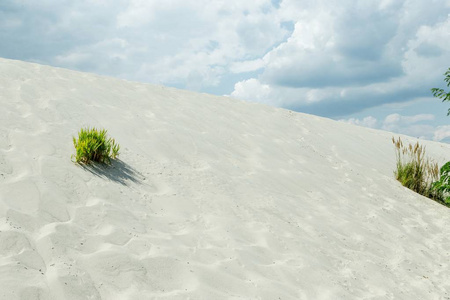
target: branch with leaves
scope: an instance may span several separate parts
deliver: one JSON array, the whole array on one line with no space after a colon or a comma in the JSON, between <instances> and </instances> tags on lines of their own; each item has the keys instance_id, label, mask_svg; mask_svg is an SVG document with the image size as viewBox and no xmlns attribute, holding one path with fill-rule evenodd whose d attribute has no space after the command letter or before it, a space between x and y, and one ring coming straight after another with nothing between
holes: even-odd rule
<instances>
[{"instance_id":1,"label":"branch with leaves","mask_svg":"<svg viewBox=\"0 0 450 300\"><path fill-rule=\"evenodd\" d=\"M445 92L443 89L437 88L432 88L431 90L433 94L433 96L438 98L443 99L442 102L449 101L450 103L450 90L449 92ZM446 83L447 81L447 86L450 87L450 68L449 68L444 75L446 76L444 80ZM448 117L450 114L450 110L449 108L447 115Z\"/></svg>"}]
</instances>

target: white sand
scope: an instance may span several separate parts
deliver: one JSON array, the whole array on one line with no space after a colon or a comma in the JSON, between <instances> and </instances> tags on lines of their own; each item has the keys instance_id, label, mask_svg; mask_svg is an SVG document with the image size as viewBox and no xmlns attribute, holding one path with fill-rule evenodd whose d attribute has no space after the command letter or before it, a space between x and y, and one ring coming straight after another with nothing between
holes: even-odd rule
<instances>
[{"instance_id":1,"label":"white sand","mask_svg":"<svg viewBox=\"0 0 450 300\"><path fill-rule=\"evenodd\" d=\"M131 82L0 58L0 299L369 299L450 299L450 210L401 186L393 177L395 154L390 133L363 128L312 116L226 98ZM70 161L74 152L72 138L83 125L104 127L122 146L120 160L109 168L84 169ZM450 145L423 141L427 148L427 153L441 164L450 160Z\"/></svg>"}]
</instances>

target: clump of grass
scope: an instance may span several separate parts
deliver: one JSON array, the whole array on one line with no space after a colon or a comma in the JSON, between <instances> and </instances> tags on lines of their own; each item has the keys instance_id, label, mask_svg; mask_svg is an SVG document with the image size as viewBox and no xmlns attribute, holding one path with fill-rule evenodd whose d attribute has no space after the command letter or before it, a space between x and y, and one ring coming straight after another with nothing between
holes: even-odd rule
<instances>
[{"instance_id":1,"label":"clump of grass","mask_svg":"<svg viewBox=\"0 0 450 300\"><path fill-rule=\"evenodd\" d=\"M110 164L112 159L118 157L120 148L119 144L116 144L115 140L107 137L107 131L104 129L91 128L87 127L80 130L78 134L78 139L73 137L74 146L76 150L76 154L71 156L73 157L77 163L89 164L92 162L96 162Z\"/></svg>"},{"instance_id":2,"label":"clump of grass","mask_svg":"<svg viewBox=\"0 0 450 300\"><path fill-rule=\"evenodd\" d=\"M443 202L443 193L433 187L433 183L439 180L439 169L437 163L429 159L425 155L425 147L421 145L417 142L413 144L404 145L400 137L398 139L392 138L392 141L396 149L396 154L397 162L395 174L397 180L404 186L422 195L437 201L439 202Z\"/></svg>"}]
</instances>

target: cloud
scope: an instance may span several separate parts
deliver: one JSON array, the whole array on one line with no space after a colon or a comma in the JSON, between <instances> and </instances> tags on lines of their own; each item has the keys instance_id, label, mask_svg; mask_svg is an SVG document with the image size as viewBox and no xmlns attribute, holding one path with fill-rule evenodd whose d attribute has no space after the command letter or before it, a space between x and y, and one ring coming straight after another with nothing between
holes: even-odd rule
<instances>
[{"instance_id":1,"label":"cloud","mask_svg":"<svg viewBox=\"0 0 450 300\"><path fill-rule=\"evenodd\" d=\"M361 119L357 118L342 119L338 121L371 128L380 129L387 131L411 136L424 139L431 139L437 141L442 141L450 137L450 125L438 126L433 125L433 121L435 120L435 116L430 114L421 114L406 116L396 113L387 115L384 119L380 120L372 116L368 116Z\"/></svg>"},{"instance_id":2,"label":"cloud","mask_svg":"<svg viewBox=\"0 0 450 300\"><path fill-rule=\"evenodd\" d=\"M413 100L420 97L425 97L430 95L429 88L430 85L426 86L425 80L420 81L418 79L416 83L406 84L402 83L394 84L390 82L376 85L371 85L360 87L349 87L341 88L337 87L315 88L302 88L282 87L266 83L257 79L251 79L242 81L236 84L235 91L231 92L231 96L241 99L251 101L262 102L276 106L281 106L293 110L313 114L337 118L342 118L347 115L361 111L365 109L378 106L389 103L399 103ZM271 94L265 94L266 98L261 95L255 97L254 95L258 94L258 85L270 86ZM239 91L236 90L239 85Z\"/></svg>"},{"instance_id":3,"label":"cloud","mask_svg":"<svg viewBox=\"0 0 450 300\"><path fill-rule=\"evenodd\" d=\"M404 116L397 114L391 114L385 117L384 121L382 123L381 129L388 131L400 133L416 137L430 139L434 132L435 128L425 121L433 121L435 118L435 116L430 114L420 114L412 116Z\"/></svg>"},{"instance_id":4,"label":"cloud","mask_svg":"<svg viewBox=\"0 0 450 300\"><path fill-rule=\"evenodd\" d=\"M434 132L433 136L433 140L437 141L441 141L449 137L450 137L450 125L447 125L443 126L438 126Z\"/></svg>"},{"instance_id":5,"label":"cloud","mask_svg":"<svg viewBox=\"0 0 450 300\"><path fill-rule=\"evenodd\" d=\"M264 66L264 61L261 59L257 59L255 60L250 60L244 61L234 62L231 64L230 71L234 73L242 73L256 71L262 69Z\"/></svg>"},{"instance_id":6,"label":"cloud","mask_svg":"<svg viewBox=\"0 0 450 300\"><path fill-rule=\"evenodd\" d=\"M418 45L415 49L415 51L418 56L427 57L434 57L439 56L443 54L443 48L442 50L439 46L433 45L427 42L422 42L422 43Z\"/></svg>"},{"instance_id":7,"label":"cloud","mask_svg":"<svg viewBox=\"0 0 450 300\"><path fill-rule=\"evenodd\" d=\"M261 84L258 80L254 79L249 79L249 80L238 82L235 86L235 88L231 96L238 98L248 99L250 98L257 102L264 103L268 103L268 99L273 99L275 98L271 96L273 93L271 87L268 85ZM271 100L269 104L273 104L272 100Z\"/></svg>"},{"instance_id":8,"label":"cloud","mask_svg":"<svg viewBox=\"0 0 450 300\"><path fill-rule=\"evenodd\" d=\"M276 8L279 3L268 0L219 2L215 1L153 0L70 1L64 0L57 2L47 0L41 1L24 0L19 2L0 1L0 23L5 30L0 31L0 40L5 41L0 48L0 56L31 61L136 80L159 83L199 90L209 86L217 86L226 72L250 72L260 67L251 62L259 64L261 57L285 39L289 32L283 25Z\"/></svg>"},{"instance_id":9,"label":"cloud","mask_svg":"<svg viewBox=\"0 0 450 300\"><path fill-rule=\"evenodd\" d=\"M376 128L378 123L377 119L371 116L369 116L362 119L361 120L356 118L344 119L339 120L339 121L344 122L350 124L366 127L371 128Z\"/></svg>"},{"instance_id":10,"label":"cloud","mask_svg":"<svg viewBox=\"0 0 450 300\"><path fill-rule=\"evenodd\" d=\"M397 113L386 116L384 122L385 125L392 124L397 124L401 122L405 124L411 124L423 121L431 121L435 119L435 116L431 114L420 114L412 116L403 116Z\"/></svg>"},{"instance_id":11,"label":"cloud","mask_svg":"<svg viewBox=\"0 0 450 300\"><path fill-rule=\"evenodd\" d=\"M240 91L231 94L244 100L241 95L249 95L248 100L259 101L303 112L338 118L368 109L390 103L410 102L425 97L431 97L430 88L441 85L442 75L448 66L444 63L450 61L450 51L447 44L450 30L450 16L441 8L450 6L450 1L443 2L441 7L431 6L425 1L382 1L378 2L356 1L345 1L334 4L327 1L294 1L287 0L280 3L285 12L283 18L295 21L295 29L289 38L264 56L264 69L260 76L254 79L271 88L270 99L255 100L251 96L256 84L247 85L248 80L239 83Z\"/></svg>"},{"instance_id":12,"label":"cloud","mask_svg":"<svg viewBox=\"0 0 450 300\"><path fill-rule=\"evenodd\" d=\"M266 56L267 66L265 71L261 78L265 82L283 86L315 88L319 87L358 85L388 80L402 74L401 64L396 55L392 55L389 45L390 40L395 36L398 25L397 17L392 9L380 8L375 1L370 5L365 2L357 2L357 6L351 6L349 1L342 9L342 4L329 3L328 7L317 5L302 17L296 20L295 29L288 40Z\"/></svg>"}]
</instances>

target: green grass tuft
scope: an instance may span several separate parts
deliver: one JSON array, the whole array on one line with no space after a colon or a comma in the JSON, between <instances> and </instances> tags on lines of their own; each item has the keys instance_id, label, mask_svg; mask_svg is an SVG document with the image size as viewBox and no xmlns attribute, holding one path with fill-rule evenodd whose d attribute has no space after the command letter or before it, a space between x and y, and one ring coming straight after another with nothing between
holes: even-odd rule
<instances>
[{"instance_id":1,"label":"green grass tuft","mask_svg":"<svg viewBox=\"0 0 450 300\"><path fill-rule=\"evenodd\" d=\"M119 144L116 144L115 140L107 137L107 131L104 129L88 128L82 128L78 134L78 140L73 136L73 143L76 150L76 154L71 156L73 157L77 163L89 164L92 162L96 162L110 164L112 159L118 157L120 148Z\"/></svg>"},{"instance_id":2,"label":"green grass tuft","mask_svg":"<svg viewBox=\"0 0 450 300\"><path fill-rule=\"evenodd\" d=\"M434 187L434 183L439 179L439 169L437 164L425 156L425 147L420 145L418 142L415 144L404 145L399 137L397 141L392 137L392 141L396 149L397 164L395 174L397 180L404 186L422 195L442 203L445 204L444 196L442 192Z\"/></svg>"}]
</instances>

